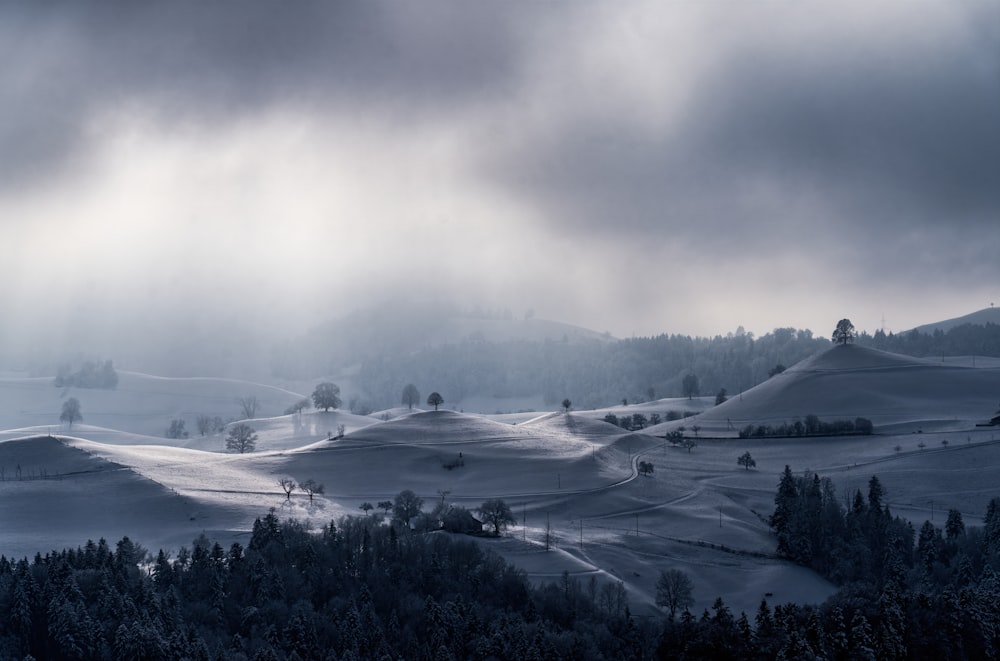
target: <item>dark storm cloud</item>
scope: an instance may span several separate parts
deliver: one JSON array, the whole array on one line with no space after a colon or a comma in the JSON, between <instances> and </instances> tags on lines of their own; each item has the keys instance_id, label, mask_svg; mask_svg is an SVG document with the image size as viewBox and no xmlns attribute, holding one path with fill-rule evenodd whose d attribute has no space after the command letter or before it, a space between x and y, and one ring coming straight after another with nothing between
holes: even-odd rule
<instances>
[{"instance_id":1,"label":"dark storm cloud","mask_svg":"<svg viewBox=\"0 0 1000 661\"><path fill-rule=\"evenodd\" d=\"M942 35L931 22L918 34L895 34L889 20L875 42L859 41L836 20L831 21L832 43L813 44L799 39L792 48L773 42L765 25L745 25L747 34L696 84L694 98L683 102L680 117L667 132L650 132L641 122L617 115L566 115L537 129L530 138L514 142L486 167L494 175L542 202L563 229L633 239L634 244L648 245L655 235L682 246L722 249L732 256L793 248L837 250L866 277L877 270L897 269L909 276L932 267L943 274L1000 277L1000 265L991 257L1000 245L1000 44L996 33L978 28L977 20L998 16L986 4L955 4L964 28Z\"/></svg>"},{"instance_id":2,"label":"dark storm cloud","mask_svg":"<svg viewBox=\"0 0 1000 661\"><path fill-rule=\"evenodd\" d=\"M143 112L164 124L231 121L250 113L289 105L320 112L338 108L362 115L376 113L402 123L427 114L443 115L505 88L503 81L511 76L517 30L507 29L514 12L484 4L473 11L456 12L450 3L316 2L181 2L98 2L34 3L0 9L2 40L0 137L4 145L0 168L8 185L53 175L49 168L71 163L90 146L89 123L106 112Z\"/></svg>"}]
</instances>

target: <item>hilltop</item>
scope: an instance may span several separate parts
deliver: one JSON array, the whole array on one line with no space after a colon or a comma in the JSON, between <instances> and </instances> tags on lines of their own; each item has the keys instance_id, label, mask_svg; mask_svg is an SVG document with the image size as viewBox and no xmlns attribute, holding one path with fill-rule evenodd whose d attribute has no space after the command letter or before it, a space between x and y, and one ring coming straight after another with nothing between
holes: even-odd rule
<instances>
[{"instance_id":1,"label":"hilltop","mask_svg":"<svg viewBox=\"0 0 1000 661\"><path fill-rule=\"evenodd\" d=\"M869 418L880 431L899 430L966 428L991 417L995 407L1000 379L1000 369L993 367L972 368L910 357L858 346L848 345L833 347L801 362L753 388L732 397L722 405L710 408L696 418L707 434L729 435L746 424L781 424L813 414L823 419L840 419Z\"/></svg>"}]
</instances>

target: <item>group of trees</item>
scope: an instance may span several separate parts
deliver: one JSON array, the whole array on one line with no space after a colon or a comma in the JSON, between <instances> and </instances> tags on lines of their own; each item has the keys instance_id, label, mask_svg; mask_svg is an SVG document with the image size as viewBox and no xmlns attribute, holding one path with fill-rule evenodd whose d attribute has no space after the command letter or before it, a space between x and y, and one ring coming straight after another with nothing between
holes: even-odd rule
<instances>
[{"instance_id":1,"label":"group of trees","mask_svg":"<svg viewBox=\"0 0 1000 661\"><path fill-rule=\"evenodd\" d=\"M803 420L797 420L792 423L783 423L775 426L762 424L756 425L748 425L738 431L739 438L788 437L814 436L857 435L869 435L874 432L874 424L867 418L859 417L853 420L847 419L843 420L823 421L813 414L809 414Z\"/></svg>"},{"instance_id":2,"label":"group of trees","mask_svg":"<svg viewBox=\"0 0 1000 661\"><path fill-rule=\"evenodd\" d=\"M913 330L901 334L888 333L878 329L873 335L863 331L855 336L855 343L860 346L864 346L886 351L919 357L962 356L978 355L993 356L1000 356L1000 325L992 323L981 324L962 324L946 330L936 330L930 333Z\"/></svg>"},{"instance_id":3,"label":"group of trees","mask_svg":"<svg viewBox=\"0 0 1000 661\"><path fill-rule=\"evenodd\" d=\"M522 572L477 544L440 535L419 535L400 525L380 525L368 517L347 517L323 526L318 534L297 521L281 521L272 513L255 521L247 546L236 543L226 548L202 535L172 558L162 550L153 557L126 537L111 547L105 541L16 561L0 557L0 655L4 658L73 659L363 659L376 658L439 659L625 658L653 653L658 627L630 617L625 589L617 582L583 584L566 574L557 582L534 586Z\"/></svg>"},{"instance_id":4,"label":"group of trees","mask_svg":"<svg viewBox=\"0 0 1000 661\"><path fill-rule=\"evenodd\" d=\"M60 365L53 384L57 387L72 387L98 389L114 389L118 386L119 377L114 368L111 360L106 360L102 363L88 361L84 362L78 371L73 372L70 365Z\"/></svg>"},{"instance_id":5,"label":"group of trees","mask_svg":"<svg viewBox=\"0 0 1000 661\"><path fill-rule=\"evenodd\" d=\"M644 414L640 413L619 416L613 413L606 414L603 420L608 423L629 431L638 431L650 426L654 426L666 421L673 421L698 415L693 411L685 411L681 412L674 410L669 410L662 416L658 413L651 413L648 417Z\"/></svg>"},{"instance_id":6,"label":"group of trees","mask_svg":"<svg viewBox=\"0 0 1000 661\"><path fill-rule=\"evenodd\" d=\"M866 496L857 490L845 510L830 479L809 473L796 477L787 466L779 481L771 523L777 537L779 555L812 568L843 588L818 609L797 609L792 615L800 631L799 652L827 658L995 658L1000 652L1000 609L997 605L1000 594L1000 498L990 500L982 528L967 528L959 511L949 510L943 531L927 520L916 534L910 521L891 515L884 487L875 475L869 481Z\"/></svg>"},{"instance_id":7,"label":"group of trees","mask_svg":"<svg viewBox=\"0 0 1000 661\"><path fill-rule=\"evenodd\" d=\"M321 495L325 492L325 485L311 478L304 481L299 485L291 478L281 478L278 483L286 495L286 500L290 500L292 493L297 489L299 489L308 495L310 503L314 501L314 496Z\"/></svg>"}]
</instances>

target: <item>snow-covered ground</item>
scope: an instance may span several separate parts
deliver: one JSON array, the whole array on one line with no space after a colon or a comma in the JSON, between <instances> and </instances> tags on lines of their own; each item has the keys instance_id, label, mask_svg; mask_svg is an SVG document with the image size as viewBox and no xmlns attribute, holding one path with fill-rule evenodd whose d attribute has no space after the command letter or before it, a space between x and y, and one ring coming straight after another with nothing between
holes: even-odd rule
<instances>
[{"instance_id":1,"label":"snow-covered ground","mask_svg":"<svg viewBox=\"0 0 1000 661\"><path fill-rule=\"evenodd\" d=\"M52 423L62 395L48 380L10 378L0 381L0 442L0 554L20 556L102 537L113 541L126 534L151 549L187 544L202 531L222 539L245 537L254 519L271 509L318 524L410 489L422 495L428 510L439 497L473 509L488 497L503 497L512 507L519 522L505 538L483 541L542 581L558 577L564 570L576 577L623 580L635 612L652 610L658 571L677 566L692 575L699 610L721 594L734 609L752 611L767 592L773 601L822 601L834 588L812 573L773 558L774 541L765 522L783 466L831 477L846 496L876 473L885 485L892 510L916 521L942 521L945 509L958 508L971 526L980 521L989 498L1000 494L1000 430L975 425L996 413L1000 368L916 360L856 347L837 347L808 360L715 408L711 399L667 400L606 410L490 417L451 411L392 410L366 418L336 411L273 416L250 421L259 434L256 453L225 454L222 434L169 441L161 437L164 421L181 412L238 412L235 397L255 393L267 414L279 413L302 395L249 383L124 375L120 391L76 391L86 422L69 429ZM866 417L875 421L876 435L861 437L738 440L734 430L746 424L778 424L812 413L825 420ZM665 412L697 410L699 415L633 434L602 421L606 413ZM288 500L277 482L284 477L321 482L326 492L312 500L299 491ZM698 445L689 452L656 436L683 424L689 430L699 424ZM758 466L747 472L735 460L749 450ZM639 476L635 468L639 459L655 465L653 476ZM545 526L551 527L555 547L544 550ZM347 432L344 438L329 440L340 424Z\"/></svg>"}]
</instances>

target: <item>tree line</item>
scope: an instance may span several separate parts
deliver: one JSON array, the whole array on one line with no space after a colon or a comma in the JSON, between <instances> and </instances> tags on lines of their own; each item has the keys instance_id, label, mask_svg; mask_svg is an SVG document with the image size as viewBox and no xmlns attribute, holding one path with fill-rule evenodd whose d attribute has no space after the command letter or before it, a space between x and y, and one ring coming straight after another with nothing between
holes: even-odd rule
<instances>
[{"instance_id":1,"label":"tree line","mask_svg":"<svg viewBox=\"0 0 1000 661\"><path fill-rule=\"evenodd\" d=\"M692 396L699 393L738 392L769 378L777 366L793 364L831 345L827 339L814 338L811 332L784 327L756 339L750 332L704 339L672 334L616 341L534 342L529 341L491 342L470 339L398 354L388 353L367 358L362 363L355 383L376 409L395 405L401 388L408 382L433 383L457 401L469 395L504 397L542 396L547 404L557 405L565 397L586 409L604 407L617 402L642 402L664 397Z\"/></svg>"}]
</instances>

